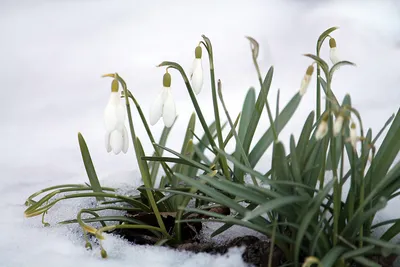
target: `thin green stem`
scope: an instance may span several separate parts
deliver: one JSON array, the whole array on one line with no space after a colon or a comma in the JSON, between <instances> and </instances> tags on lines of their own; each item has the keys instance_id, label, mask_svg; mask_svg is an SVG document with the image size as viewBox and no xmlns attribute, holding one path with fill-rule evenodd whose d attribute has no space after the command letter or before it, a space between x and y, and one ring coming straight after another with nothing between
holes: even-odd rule
<instances>
[{"instance_id":1,"label":"thin green stem","mask_svg":"<svg viewBox=\"0 0 400 267\"><path fill-rule=\"evenodd\" d=\"M226 115L236 141L239 145L241 156L244 159L246 167L251 168L251 166L247 156L246 155L243 146L237 133L235 129L235 127L227 109L225 103L223 99L222 90L222 86L220 81L218 81L218 92L220 100ZM253 180L254 185L258 185L257 181L254 175L251 174L252 182Z\"/></svg>"},{"instance_id":2,"label":"thin green stem","mask_svg":"<svg viewBox=\"0 0 400 267\"><path fill-rule=\"evenodd\" d=\"M128 89L128 96L131 98L135 105L137 109L142 121L145 128L148 136L152 144L154 149L157 156L161 157L161 154L160 149L154 144L156 143L149 126L141 108L139 104L131 92ZM173 172L165 162L161 162L161 164L163 168L165 173L170 181L172 181L172 179L171 175Z\"/></svg>"},{"instance_id":3,"label":"thin green stem","mask_svg":"<svg viewBox=\"0 0 400 267\"><path fill-rule=\"evenodd\" d=\"M211 85L212 91L212 96L214 112L217 136L219 147L219 148L224 150L224 141L223 141L221 125L218 105L216 87L214 68L213 51L211 41L206 36L202 35L203 38L206 44L206 46L209 58L210 70ZM225 157L221 157L220 160L221 167L223 171L226 178L229 179L230 177L230 173L228 167L227 162Z\"/></svg>"}]
</instances>

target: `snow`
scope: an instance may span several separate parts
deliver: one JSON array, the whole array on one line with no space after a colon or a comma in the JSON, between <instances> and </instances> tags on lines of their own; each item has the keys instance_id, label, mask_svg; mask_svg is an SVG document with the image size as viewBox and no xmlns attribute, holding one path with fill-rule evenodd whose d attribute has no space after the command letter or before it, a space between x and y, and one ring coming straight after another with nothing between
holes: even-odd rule
<instances>
[{"instance_id":1,"label":"snow","mask_svg":"<svg viewBox=\"0 0 400 267\"><path fill-rule=\"evenodd\" d=\"M109 94L110 79L100 78L101 74L117 72L124 78L146 114L160 88L164 69L154 67L164 60L178 61L188 71L193 59L194 49L203 33L213 41L216 76L222 80L225 100L233 118L239 111L245 94L250 86L257 86L257 78L252 63L248 41L243 36L252 36L261 44L260 67L264 74L273 63L275 70L270 96L271 103L275 99L277 88L281 90L281 108L298 89L303 75L310 61L301 54L314 53L315 41L320 33L331 26L341 26L340 30L334 33L341 56L356 63L357 68L344 67L334 76L333 89L340 100L347 92L352 95L353 104L363 116L364 124L376 134L389 116L398 110L400 95L400 77L396 71L400 68L400 4L395 1L312 1L277 0L263 1L133 1L50 0L22 1L2 0L0 4L0 31L2 38L0 45L0 111L2 150L0 157L0 169L2 173L0 188L2 219L1 218L0 267L27 266L119 266L125 264L131 266L245 266L240 257L240 250L233 250L226 256L214 256L173 251L165 248L132 246L117 237L108 236L105 243L109 257L106 261L100 258L98 249L86 251L81 233L76 226L57 226L54 221L70 218L85 202L73 201L57 204L45 218L53 225L44 229L39 218L27 219L23 217L24 203L27 196L40 189L62 183L82 183L87 181L77 142L77 132L82 132L88 145L99 177L104 184L137 186L140 182L132 146L127 155L108 155L104 148L103 113ZM177 104L179 116L167 145L178 150L181 145L182 132L193 109L179 74L171 71L173 94ZM314 95L312 82L294 118L279 137L286 143L292 132L298 135L302 121L313 107ZM137 135L141 137L145 150L150 153L151 147L136 111L133 110ZM397 218L400 214L396 207L400 202L397 198L380 215L381 219ZM211 91L205 86L198 98L201 106L210 105ZM267 170L268 164L268 152L257 168ZM159 122L153 129L156 136L160 135L163 123ZM211 121L212 109L204 109L204 115ZM229 238L243 231L238 230L221 238ZM323 57L328 58L328 47L323 48ZM206 72L204 85L208 84L209 76ZM255 135L257 140L264 128ZM209 64L203 60L205 70Z\"/></svg>"}]
</instances>

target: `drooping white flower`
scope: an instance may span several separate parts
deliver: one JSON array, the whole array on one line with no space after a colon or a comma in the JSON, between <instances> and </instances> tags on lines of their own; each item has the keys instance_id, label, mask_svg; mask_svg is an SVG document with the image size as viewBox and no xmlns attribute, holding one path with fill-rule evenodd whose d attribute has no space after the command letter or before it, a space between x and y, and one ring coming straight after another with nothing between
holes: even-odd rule
<instances>
[{"instance_id":1,"label":"drooping white flower","mask_svg":"<svg viewBox=\"0 0 400 267\"><path fill-rule=\"evenodd\" d=\"M203 85L203 70L201 56L202 58L202 50L201 46L197 46L195 50L195 59L194 59L191 73L190 77L191 77L192 88L195 93L198 94L200 93Z\"/></svg>"},{"instance_id":2,"label":"drooping white flower","mask_svg":"<svg viewBox=\"0 0 400 267\"><path fill-rule=\"evenodd\" d=\"M175 120L176 116L176 110L175 103L173 99L170 86L171 84L171 78L170 73L166 72L163 78L163 87L161 91L157 96L151 107L150 112L150 124L155 125L162 116L164 123L167 128L172 126Z\"/></svg>"},{"instance_id":3,"label":"drooping white flower","mask_svg":"<svg viewBox=\"0 0 400 267\"><path fill-rule=\"evenodd\" d=\"M357 142L361 140L361 139L357 134L356 124L353 122L352 121L350 128L350 133L349 137L346 141L350 142L354 150L355 152L357 147Z\"/></svg>"},{"instance_id":4,"label":"drooping white flower","mask_svg":"<svg viewBox=\"0 0 400 267\"><path fill-rule=\"evenodd\" d=\"M106 131L105 140L105 145L107 152L112 152L113 150L114 154L119 154L122 150L125 154L127 151L129 146L129 142L127 130L125 126L125 110L120 97L118 90L118 82L115 78L112 84L112 88L109 100L104 112L104 119Z\"/></svg>"},{"instance_id":5,"label":"drooping white flower","mask_svg":"<svg viewBox=\"0 0 400 267\"><path fill-rule=\"evenodd\" d=\"M334 136L336 136L341 133L342 128L344 121L344 117L342 113L339 113L339 114L336 119L333 126L333 132Z\"/></svg>"},{"instance_id":6,"label":"drooping white flower","mask_svg":"<svg viewBox=\"0 0 400 267\"><path fill-rule=\"evenodd\" d=\"M328 130L328 125L329 113L325 113L322 118L315 134L316 139L319 140L320 140L327 134Z\"/></svg>"},{"instance_id":7,"label":"drooping white flower","mask_svg":"<svg viewBox=\"0 0 400 267\"><path fill-rule=\"evenodd\" d=\"M313 74L314 69L313 65L310 65L307 69L305 74L301 82L301 84L299 92L302 97L306 92L310 82L312 74Z\"/></svg>"},{"instance_id":8,"label":"drooping white flower","mask_svg":"<svg viewBox=\"0 0 400 267\"><path fill-rule=\"evenodd\" d=\"M332 38L329 40L330 52L330 59L333 64L335 64L339 62L340 60L340 58L338 54L337 49L336 42L334 38Z\"/></svg>"}]
</instances>

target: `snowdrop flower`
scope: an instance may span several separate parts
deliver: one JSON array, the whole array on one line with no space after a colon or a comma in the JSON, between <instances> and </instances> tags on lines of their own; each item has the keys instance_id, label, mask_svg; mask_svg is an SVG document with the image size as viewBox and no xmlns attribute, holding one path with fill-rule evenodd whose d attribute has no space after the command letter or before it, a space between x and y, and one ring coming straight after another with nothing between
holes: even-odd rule
<instances>
[{"instance_id":1,"label":"snowdrop flower","mask_svg":"<svg viewBox=\"0 0 400 267\"><path fill-rule=\"evenodd\" d=\"M350 128L350 135L348 139L346 141L351 143L351 144L353 148L355 152L357 147L357 142L361 140L361 139L357 134L356 124L353 122L352 121Z\"/></svg>"},{"instance_id":2,"label":"snowdrop flower","mask_svg":"<svg viewBox=\"0 0 400 267\"><path fill-rule=\"evenodd\" d=\"M112 152L113 150L114 154L119 154L122 150L125 154L127 151L129 146L128 133L124 123L125 119L125 109L121 101L119 93L119 84L117 79L113 79L112 85L111 94L107 105L104 112L104 119L106 131L105 140L105 145L107 152Z\"/></svg>"},{"instance_id":3,"label":"snowdrop flower","mask_svg":"<svg viewBox=\"0 0 400 267\"><path fill-rule=\"evenodd\" d=\"M151 125L155 125L162 116L164 123L167 128L172 126L175 120L176 116L176 110L175 103L173 99L170 86L171 84L171 76L167 71L163 77L163 87L161 91L157 96L150 110L150 121Z\"/></svg>"},{"instance_id":4,"label":"snowdrop flower","mask_svg":"<svg viewBox=\"0 0 400 267\"><path fill-rule=\"evenodd\" d=\"M334 38L332 38L329 40L330 52L330 59L333 64L335 64L339 62L340 61L337 51L336 42Z\"/></svg>"},{"instance_id":5,"label":"snowdrop flower","mask_svg":"<svg viewBox=\"0 0 400 267\"><path fill-rule=\"evenodd\" d=\"M299 92L302 97L306 92L310 82L312 74L313 74L314 68L311 64L307 69L302 81L301 80L301 84Z\"/></svg>"},{"instance_id":6,"label":"snowdrop flower","mask_svg":"<svg viewBox=\"0 0 400 267\"><path fill-rule=\"evenodd\" d=\"M320 140L327 134L328 130L328 125L329 113L325 113L322 118L320 123L317 129L315 136L317 140Z\"/></svg>"},{"instance_id":7,"label":"snowdrop flower","mask_svg":"<svg viewBox=\"0 0 400 267\"><path fill-rule=\"evenodd\" d=\"M335 121L333 128L333 132L334 136L336 136L341 133L342 128L344 121L344 117L342 113L343 112L340 112Z\"/></svg>"},{"instance_id":8,"label":"snowdrop flower","mask_svg":"<svg viewBox=\"0 0 400 267\"><path fill-rule=\"evenodd\" d=\"M195 58L193 62L192 70L191 75L191 79L193 91L197 94L199 94L202 88L203 82L203 71L201 58L202 56L202 48L198 45L195 50Z\"/></svg>"}]
</instances>

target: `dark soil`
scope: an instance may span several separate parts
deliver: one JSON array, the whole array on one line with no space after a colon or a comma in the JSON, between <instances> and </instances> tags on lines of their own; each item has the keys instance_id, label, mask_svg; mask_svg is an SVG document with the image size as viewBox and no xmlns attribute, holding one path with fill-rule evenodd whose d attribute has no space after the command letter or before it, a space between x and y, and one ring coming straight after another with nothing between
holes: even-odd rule
<instances>
[{"instance_id":1,"label":"dark soil","mask_svg":"<svg viewBox=\"0 0 400 267\"><path fill-rule=\"evenodd\" d=\"M268 262L270 251L270 243L257 237L249 235L235 238L234 239L223 244L217 244L210 242L201 242L198 238L202 227L202 223L184 223L182 226L182 244L176 245L171 244L170 246L181 251L188 251L196 253L225 254L230 248L237 247L245 247L245 251L242 255L244 261L255 266L265 267L268 266ZM140 229L119 229L113 232L113 233L117 234L133 243L141 245L154 245L158 240L151 231ZM146 224L154 226L159 226L153 213L141 213L129 214L128 216ZM175 224L174 214L166 213L162 213L162 218L168 232L171 233ZM279 249L275 247L272 256L272 266L280 266L284 261L283 253Z\"/></svg>"},{"instance_id":2,"label":"dark soil","mask_svg":"<svg viewBox=\"0 0 400 267\"><path fill-rule=\"evenodd\" d=\"M171 247L181 251L188 251L196 253L225 254L230 248L237 247L245 247L242 257L245 262L258 267L267 267L270 253L270 245L269 241L259 239L258 237L248 235L235 238L222 244L216 244L212 242L202 242L199 238L199 234L203 226L200 222L196 223L182 223L182 243L177 245L171 244L166 244ZM148 230L140 229L118 229L113 232L135 244L144 245L153 245L159 240L153 233ZM153 213L149 213L139 212L141 213L127 214L126 216L133 218L139 222L154 226L159 226ZM390 255L386 257L380 256L372 256L369 258L384 267L392 267L398 255ZM279 266L285 263L285 259L282 251L274 245L274 250L272 253L272 258L271 267ZM168 232L171 234L175 225L175 213L161 213L163 221Z\"/></svg>"}]
</instances>

